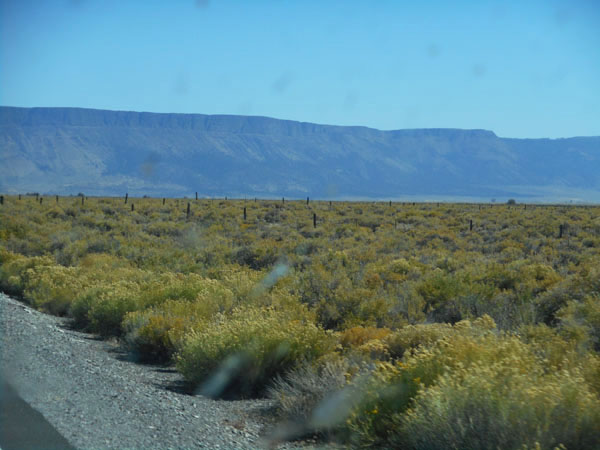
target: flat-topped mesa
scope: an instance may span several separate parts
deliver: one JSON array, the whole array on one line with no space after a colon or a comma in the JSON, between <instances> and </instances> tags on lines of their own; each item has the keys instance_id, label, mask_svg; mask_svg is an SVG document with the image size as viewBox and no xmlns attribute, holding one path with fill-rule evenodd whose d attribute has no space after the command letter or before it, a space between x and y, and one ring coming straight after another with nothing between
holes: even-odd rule
<instances>
[{"instance_id":1,"label":"flat-topped mesa","mask_svg":"<svg viewBox=\"0 0 600 450\"><path fill-rule=\"evenodd\" d=\"M396 137L436 137L453 139L464 138L483 138L496 139L497 135L492 131L480 129L465 129L443 128L427 128L423 129L411 129L393 130L389 132Z\"/></svg>"},{"instance_id":2,"label":"flat-topped mesa","mask_svg":"<svg viewBox=\"0 0 600 450\"><path fill-rule=\"evenodd\" d=\"M375 135L383 133L395 136L410 136L414 137L427 136L450 137L466 136L483 137L496 137L492 131L484 130L469 130L446 128L390 130L385 131L361 126L349 126L327 125L257 116L188 114L176 113L159 113L103 110L65 107L40 107L36 108L0 107L0 125L41 126L134 127L159 128L170 128L214 132L254 133L261 134L281 133L288 135L297 135L319 133L351 133L361 135Z\"/></svg>"},{"instance_id":3,"label":"flat-topped mesa","mask_svg":"<svg viewBox=\"0 0 600 450\"><path fill-rule=\"evenodd\" d=\"M201 196L295 198L400 198L412 196L461 200L517 199L535 201L600 201L600 137L556 139L509 139L496 136L493 131L444 128L392 130L385 131L359 126L334 126L254 116L181 114L112 111L78 108L34 108L0 107L0 193L36 192L68 194L113 195L193 196L196 191Z\"/></svg>"}]
</instances>

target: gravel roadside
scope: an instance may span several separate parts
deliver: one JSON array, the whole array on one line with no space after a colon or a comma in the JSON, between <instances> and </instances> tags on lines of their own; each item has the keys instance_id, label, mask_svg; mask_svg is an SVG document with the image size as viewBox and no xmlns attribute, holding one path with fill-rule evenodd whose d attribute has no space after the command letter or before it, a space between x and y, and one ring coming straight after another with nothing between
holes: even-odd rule
<instances>
[{"instance_id":1,"label":"gravel roadside","mask_svg":"<svg viewBox=\"0 0 600 450\"><path fill-rule=\"evenodd\" d=\"M137 364L129 361L116 342L99 340L90 335L70 330L65 319L43 314L5 295L0 292L0 369L8 382L28 404L41 413L50 424L75 447L80 449L119 448L174 448L249 449L264 448L265 443L260 436L264 431L265 413L269 405L267 400L222 401L186 394L176 388L182 383L181 375L169 368ZM306 445L287 444L277 448L310 448Z\"/></svg>"}]
</instances>

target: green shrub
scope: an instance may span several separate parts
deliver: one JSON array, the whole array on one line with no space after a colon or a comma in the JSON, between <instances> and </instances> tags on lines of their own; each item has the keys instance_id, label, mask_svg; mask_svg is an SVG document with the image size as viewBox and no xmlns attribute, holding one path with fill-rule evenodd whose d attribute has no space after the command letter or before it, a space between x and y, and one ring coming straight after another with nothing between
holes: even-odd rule
<instances>
[{"instance_id":1,"label":"green shrub","mask_svg":"<svg viewBox=\"0 0 600 450\"><path fill-rule=\"evenodd\" d=\"M284 438L296 438L306 434L318 432L323 433L335 431L328 425L336 421L329 417L323 420L315 413L319 407L323 408L329 400L347 386L351 371L350 363L347 359L338 357L329 357L315 364L305 364L293 369L285 375L276 377L267 391L268 397L273 400L278 416L290 426ZM336 413L343 414L341 410Z\"/></svg>"},{"instance_id":2,"label":"green shrub","mask_svg":"<svg viewBox=\"0 0 600 450\"><path fill-rule=\"evenodd\" d=\"M557 313L561 321L560 328L563 334L567 336L572 340L579 342L581 345L588 346L598 352L600 352L600 295L587 295L580 301L571 301Z\"/></svg>"},{"instance_id":3,"label":"green shrub","mask_svg":"<svg viewBox=\"0 0 600 450\"><path fill-rule=\"evenodd\" d=\"M436 269L433 273L422 281L416 288L417 293L421 295L425 302L425 310L434 321L439 322L448 322L453 323L461 320L462 316L457 301L460 296L468 292L466 287L461 281L452 275L444 274L440 269Z\"/></svg>"}]
</instances>

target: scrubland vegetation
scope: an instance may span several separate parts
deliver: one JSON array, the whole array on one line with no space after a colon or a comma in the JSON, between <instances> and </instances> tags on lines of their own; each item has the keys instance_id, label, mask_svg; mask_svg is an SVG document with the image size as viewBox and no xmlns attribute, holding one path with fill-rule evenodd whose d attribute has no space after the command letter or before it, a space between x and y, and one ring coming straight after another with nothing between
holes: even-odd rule
<instances>
[{"instance_id":1,"label":"scrubland vegetation","mask_svg":"<svg viewBox=\"0 0 600 450\"><path fill-rule=\"evenodd\" d=\"M468 448L511 449L600 449L600 207L322 202L231 200L191 200L190 215L186 214L188 200L150 199L78 198L43 199L8 197L0 208L0 288L42 310L71 318L77 327L104 336L118 336L140 360L174 364L189 383L205 394L224 397L271 396L283 423L281 437L295 437L311 432L357 447L424 449Z\"/></svg>"}]
</instances>

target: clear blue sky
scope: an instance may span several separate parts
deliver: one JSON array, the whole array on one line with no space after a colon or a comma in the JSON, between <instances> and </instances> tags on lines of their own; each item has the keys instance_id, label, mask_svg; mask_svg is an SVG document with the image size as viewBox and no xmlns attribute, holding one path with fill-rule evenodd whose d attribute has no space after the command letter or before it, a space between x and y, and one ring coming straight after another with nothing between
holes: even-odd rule
<instances>
[{"instance_id":1,"label":"clear blue sky","mask_svg":"<svg viewBox=\"0 0 600 450\"><path fill-rule=\"evenodd\" d=\"M65 0L0 0L0 104L15 106L68 106L137 111L259 115L328 124L363 125L381 129L445 127L490 129L505 137L564 137L580 135L600 135L600 0L444 1L261 1L191 0L187 1Z\"/></svg>"}]
</instances>

